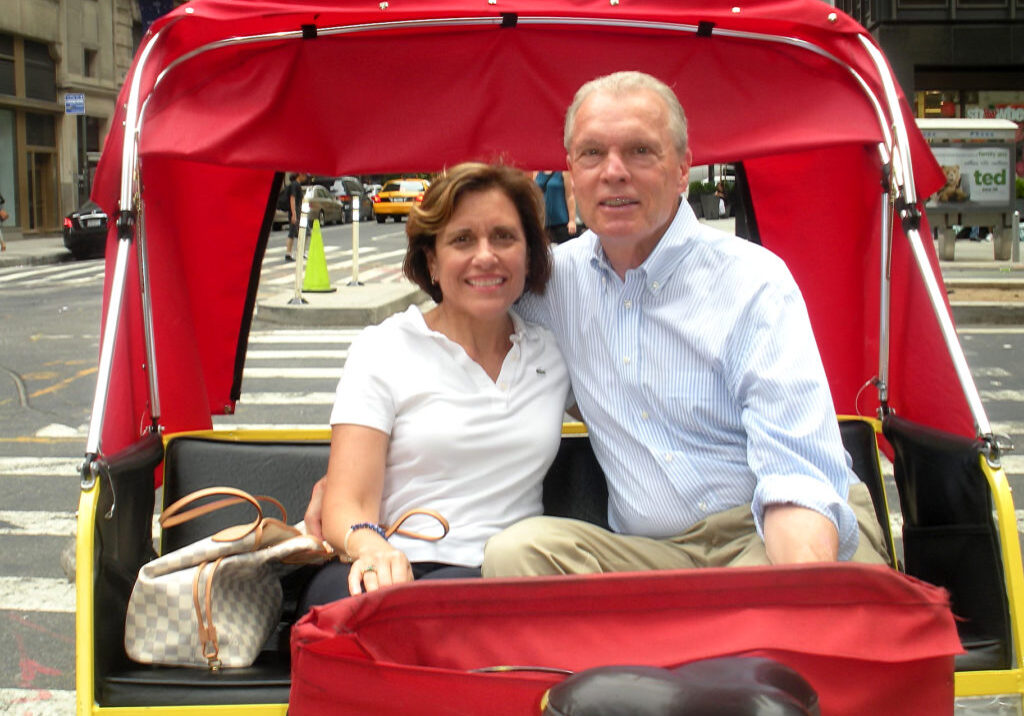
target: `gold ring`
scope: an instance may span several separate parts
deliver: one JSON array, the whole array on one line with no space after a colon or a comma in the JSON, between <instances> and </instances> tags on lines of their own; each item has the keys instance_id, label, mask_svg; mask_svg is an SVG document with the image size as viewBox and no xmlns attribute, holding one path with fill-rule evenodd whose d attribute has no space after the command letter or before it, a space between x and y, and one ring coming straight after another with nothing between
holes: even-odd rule
<instances>
[{"instance_id":1,"label":"gold ring","mask_svg":"<svg viewBox=\"0 0 1024 716\"><path fill-rule=\"evenodd\" d=\"M366 566L361 569L360 574L371 573L376 572L375 565L371 564Z\"/></svg>"}]
</instances>

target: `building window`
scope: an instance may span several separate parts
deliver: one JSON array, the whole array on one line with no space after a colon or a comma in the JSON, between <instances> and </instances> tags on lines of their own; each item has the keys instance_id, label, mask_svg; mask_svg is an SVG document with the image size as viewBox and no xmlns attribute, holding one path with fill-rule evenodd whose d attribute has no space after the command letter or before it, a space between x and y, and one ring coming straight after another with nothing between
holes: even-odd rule
<instances>
[{"instance_id":1,"label":"building window","mask_svg":"<svg viewBox=\"0 0 1024 716\"><path fill-rule=\"evenodd\" d=\"M49 101L56 101L56 81L55 64L50 55L48 45L26 40L24 42L26 95L30 98Z\"/></svg>"},{"instance_id":2,"label":"building window","mask_svg":"<svg viewBox=\"0 0 1024 716\"><path fill-rule=\"evenodd\" d=\"M97 68L98 54L97 50L85 48L83 55L83 73L85 77L93 78L97 77Z\"/></svg>"},{"instance_id":3,"label":"building window","mask_svg":"<svg viewBox=\"0 0 1024 716\"><path fill-rule=\"evenodd\" d=\"M946 9L950 6L947 0L897 0L897 7L900 9L916 10L925 9Z\"/></svg>"},{"instance_id":4,"label":"building window","mask_svg":"<svg viewBox=\"0 0 1024 716\"><path fill-rule=\"evenodd\" d=\"M13 36L0 34L0 94L15 95L15 73L14 50L14 40Z\"/></svg>"},{"instance_id":5,"label":"building window","mask_svg":"<svg viewBox=\"0 0 1024 716\"><path fill-rule=\"evenodd\" d=\"M55 120L53 115L34 113L25 113L26 141L27 145L42 147L56 147L56 141Z\"/></svg>"},{"instance_id":6,"label":"building window","mask_svg":"<svg viewBox=\"0 0 1024 716\"><path fill-rule=\"evenodd\" d=\"M100 152L101 148L100 140L102 125L102 119L95 117L86 117L85 123L86 127L85 148L87 152Z\"/></svg>"}]
</instances>

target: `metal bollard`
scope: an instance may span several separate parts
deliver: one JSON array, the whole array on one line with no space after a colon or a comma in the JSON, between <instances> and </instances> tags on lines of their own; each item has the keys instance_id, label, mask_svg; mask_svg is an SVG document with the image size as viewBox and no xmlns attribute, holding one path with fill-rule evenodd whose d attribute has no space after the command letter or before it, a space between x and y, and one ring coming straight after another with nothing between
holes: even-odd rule
<instances>
[{"instance_id":1,"label":"metal bollard","mask_svg":"<svg viewBox=\"0 0 1024 716\"><path fill-rule=\"evenodd\" d=\"M302 201L296 250L294 289L294 296L288 301L289 305L303 305L309 303L302 295L302 281L304 268L305 242L310 208L309 199L313 190L312 187L307 187Z\"/></svg>"},{"instance_id":2,"label":"metal bollard","mask_svg":"<svg viewBox=\"0 0 1024 716\"><path fill-rule=\"evenodd\" d=\"M1024 237L1021 233L1020 216L1020 211L1014 211L1010 231L1012 248L1011 249L1011 263L1020 263L1020 245Z\"/></svg>"},{"instance_id":3,"label":"metal bollard","mask_svg":"<svg viewBox=\"0 0 1024 716\"><path fill-rule=\"evenodd\" d=\"M359 281L359 228L360 200L358 196L353 195L352 200L352 260L351 264L352 268L351 279L347 285L350 286L360 286L364 285Z\"/></svg>"}]
</instances>

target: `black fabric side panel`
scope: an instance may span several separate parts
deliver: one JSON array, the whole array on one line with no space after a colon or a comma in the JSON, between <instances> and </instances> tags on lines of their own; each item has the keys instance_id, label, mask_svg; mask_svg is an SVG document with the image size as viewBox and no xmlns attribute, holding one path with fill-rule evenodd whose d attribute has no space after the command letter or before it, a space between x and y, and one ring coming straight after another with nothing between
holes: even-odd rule
<instances>
[{"instance_id":1,"label":"black fabric side panel","mask_svg":"<svg viewBox=\"0 0 1024 716\"><path fill-rule=\"evenodd\" d=\"M575 518L608 528L607 513L608 492L604 474L593 453L589 437L563 437L556 459L549 469L544 482L543 493L544 514Z\"/></svg>"},{"instance_id":2,"label":"black fabric side panel","mask_svg":"<svg viewBox=\"0 0 1024 716\"><path fill-rule=\"evenodd\" d=\"M740 162L735 164L736 180L734 188L734 231L736 235L758 245L762 244L756 217L753 206L749 183L746 176L744 164Z\"/></svg>"},{"instance_id":3,"label":"black fabric side panel","mask_svg":"<svg viewBox=\"0 0 1024 716\"><path fill-rule=\"evenodd\" d=\"M128 601L140 567L155 556L152 543L152 519L154 507L154 470L163 459L163 445L159 435L150 434L108 459L110 481L100 477L94 538L96 555L94 593L94 656L97 694L104 676L129 663L123 645L125 618Z\"/></svg>"},{"instance_id":4,"label":"black fabric side panel","mask_svg":"<svg viewBox=\"0 0 1024 716\"><path fill-rule=\"evenodd\" d=\"M977 644L990 657L994 654L999 663L986 663L976 660L958 660L958 664L979 663L974 668L1009 668L1010 625L1001 552L992 511L991 491L980 466L981 442L918 425L897 416L888 416L883 422L883 431L894 450L894 474L903 508L905 566L907 573L949 590L961 642L968 651Z\"/></svg>"},{"instance_id":5,"label":"black fabric side panel","mask_svg":"<svg viewBox=\"0 0 1024 716\"><path fill-rule=\"evenodd\" d=\"M230 395L233 402L240 398L244 365L256 301L258 286L262 268L262 264L268 244L278 197L284 178L284 172L276 172L273 178L260 232L253 256L245 304L238 332L238 338L235 356L234 376Z\"/></svg>"},{"instance_id":6,"label":"black fabric side panel","mask_svg":"<svg viewBox=\"0 0 1024 716\"><path fill-rule=\"evenodd\" d=\"M844 445L852 460L852 468L870 492L876 516L886 538L887 551L891 548L890 527L881 471L879 467L877 445L874 429L869 423L859 420L844 420L839 423L840 432ZM894 556L889 554L891 562Z\"/></svg>"}]
</instances>

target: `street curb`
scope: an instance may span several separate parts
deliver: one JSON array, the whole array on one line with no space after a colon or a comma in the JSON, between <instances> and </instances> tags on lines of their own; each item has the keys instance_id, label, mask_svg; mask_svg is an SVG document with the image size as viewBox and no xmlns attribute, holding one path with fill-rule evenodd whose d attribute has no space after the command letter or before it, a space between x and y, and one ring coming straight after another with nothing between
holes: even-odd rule
<instances>
[{"instance_id":1,"label":"street curb","mask_svg":"<svg viewBox=\"0 0 1024 716\"><path fill-rule=\"evenodd\" d=\"M302 297L308 303L296 305L290 303L294 296L294 292L282 293L257 303L256 319L273 323L313 327L356 326L377 324L393 314L403 311L411 305L424 303L430 298L416 286L395 283L352 287L344 286L331 293L319 293L303 292Z\"/></svg>"},{"instance_id":2,"label":"street curb","mask_svg":"<svg viewBox=\"0 0 1024 716\"><path fill-rule=\"evenodd\" d=\"M1024 325L1024 303L986 302L958 302L951 304L954 322L958 325L976 325L980 324L1003 325Z\"/></svg>"},{"instance_id":3,"label":"street curb","mask_svg":"<svg viewBox=\"0 0 1024 716\"><path fill-rule=\"evenodd\" d=\"M53 252L41 254L34 254L12 253L9 243L8 250L4 252L0 253L0 268L13 268L27 266L34 266L55 264L69 262L73 260L72 254L67 250Z\"/></svg>"}]
</instances>

